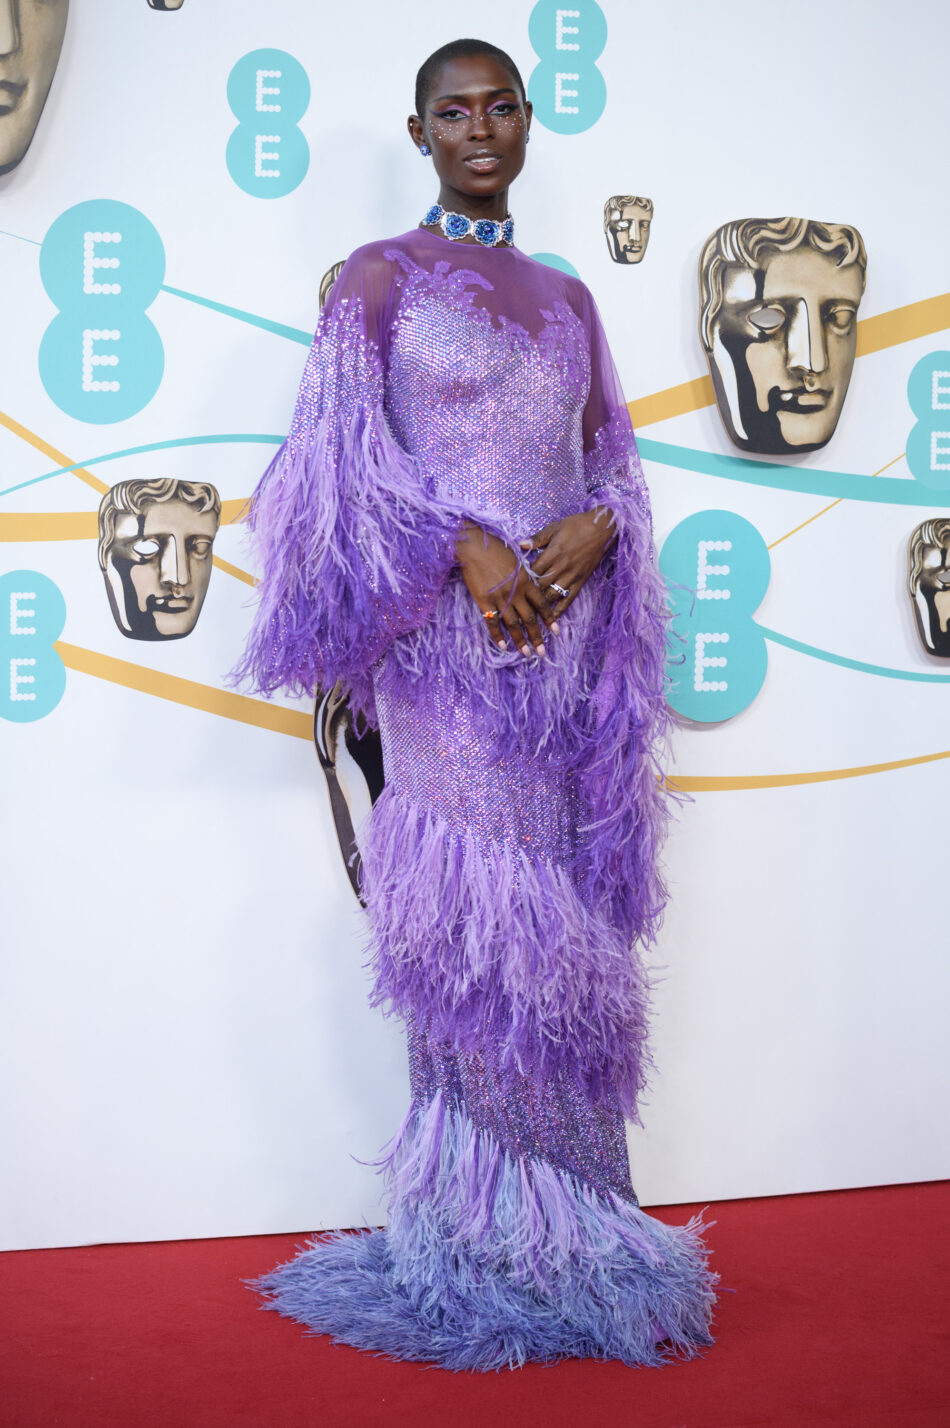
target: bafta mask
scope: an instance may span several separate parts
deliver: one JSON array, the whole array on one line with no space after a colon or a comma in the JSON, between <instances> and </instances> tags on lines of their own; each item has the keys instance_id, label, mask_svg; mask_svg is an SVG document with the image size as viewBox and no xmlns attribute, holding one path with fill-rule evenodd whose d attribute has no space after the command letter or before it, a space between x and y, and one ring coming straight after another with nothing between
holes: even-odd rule
<instances>
[{"instance_id":1,"label":"bafta mask","mask_svg":"<svg viewBox=\"0 0 950 1428\"><path fill-rule=\"evenodd\" d=\"M847 390L855 357L857 311L865 287L866 255L862 238L854 227L785 218L739 220L720 227L705 244L700 262L701 338L706 353L720 414L732 440L745 451L768 454L809 452L826 444L835 431Z\"/></svg>"},{"instance_id":2,"label":"bafta mask","mask_svg":"<svg viewBox=\"0 0 950 1428\"><path fill-rule=\"evenodd\" d=\"M212 568L212 547L220 519L221 501L215 486L169 479L120 481L106 493L100 505L98 555L112 613L119 630L130 639L155 641L178 639L189 635L196 623L207 591Z\"/></svg>"},{"instance_id":3,"label":"bafta mask","mask_svg":"<svg viewBox=\"0 0 950 1428\"><path fill-rule=\"evenodd\" d=\"M380 735L353 715L341 685L337 682L330 691L317 696L314 713L313 737L318 758L325 776L338 840L346 869L353 891L360 897L361 858L355 830L359 828L383 789L384 775Z\"/></svg>"},{"instance_id":4,"label":"bafta mask","mask_svg":"<svg viewBox=\"0 0 950 1428\"><path fill-rule=\"evenodd\" d=\"M325 304L331 290L344 265L344 261L339 261L324 273L319 286L319 308L322 309Z\"/></svg>"},{"instance_id":5,"label":"bafta mask","mask_svg":"<svg viewBox=\"0 0 950 1428\"><path fill-rule=\"evenodd\" d=\"M919 637L925 649L935 656L950 657L950 543L950 517L936 517L922 522L914 531L909 542L909 590L914 609Z\"/></svg>"},{"instance_id":6,"label":"bafta mask","mask_svg":"<svg viewBox=\"0 0 950 1428\"><path fill-rule=\"evenodd\" d=\"M648 243L654 203L648 198L632 195L617 195L608 199L604 206L604 229L611 258L620 264L633 264L642 261Z\"/></svg>"},{"instance_id":7,"label":"bafta mask","mask_svg":"<svg viewBox=\"0 0 950 1428\"><path fill-rule=\"evenodd\" d=\"M0 0L0 174L8 172L21 162L32 141L59 61L68 14L68 0Z\"/></svg>"},{"instance_id":8,"label":"bafta mask","mask_svg":"<svg viewBox=\"0 0 950 1428\"><path fill-rule=\"evenodd\" d=\"M148 0L149 5L156 10L167 11L176 11L180 9L184 0Z\"/></svg>"}]
</instances>

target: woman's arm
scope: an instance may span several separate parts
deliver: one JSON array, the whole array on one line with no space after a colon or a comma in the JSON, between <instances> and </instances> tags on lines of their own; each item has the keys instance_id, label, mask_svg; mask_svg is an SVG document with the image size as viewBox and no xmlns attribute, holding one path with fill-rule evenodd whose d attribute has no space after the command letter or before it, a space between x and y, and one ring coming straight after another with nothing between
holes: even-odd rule
<instances>
[{"instance_id":1,"label":"woman's arm","mask_svg":"<svg viewBox=\"0 0 950 1428\"><path fill-rule=\"evenodd\" d=\"M253 496L249 520L261 572L254 626L235 678L249 677L263 693L282 687L304 693L342 681L353 705L372 717L371 668L394 643L429 623L456 562L456 539L472 513L432 493L415 458L398 444L390 428L384 407L387 343L399 294L392 266L378 245L368 245L348 258L321 315L300 386L290 432Z\"/></svg>"},{"instance_id":2,"label":"woman's arm","mask_svg":"<svg viewBox=\"0 0 950 1428\"><path fill-rule=\"evenodd\" d=\"M613 512L607 504L598 504L591 509L570 515L552 522L521 543L525 552L540 551L540 555L532 564L532 572L542 591L544 600L554 619L566 611L600 563L616 536ZM567 596L560 595L554 586L570 592Z\"/></svg>"},{"instance_id":3,"label":"woman's arm","mask_svg":"<svg viewBox=\"0 0 950 1428\"><path fill-rule=\"evenodd\" d=\"M584 450L585 483L589 499L589 508L549 523L520 544L530 562L531 575L519 580L516 610L524 625L526 609L530 619L543 621L549 628L569 608L617 538L617 522L613 506L628 504L631 496L641 511L649 530L649 508L632 425L596 307L587 289L581 286L577 312L586 330L590 363L590 384L582 422Z\"/></svg>"},{"instance_id":4,"label":"woman's arm","mask_svg":"<svg viewBox=\"0 0 950 1428\"><path fill-rule=\"evenodd\" d=\"M533 649L542 659L546 653L541 625L559 634L554 608L513 547L470 521L463 528L454 548L464 581L485 619L491 636L502 651L508 648L504 630L524 656L530 657Z\"/></svg>"}]
</instances>

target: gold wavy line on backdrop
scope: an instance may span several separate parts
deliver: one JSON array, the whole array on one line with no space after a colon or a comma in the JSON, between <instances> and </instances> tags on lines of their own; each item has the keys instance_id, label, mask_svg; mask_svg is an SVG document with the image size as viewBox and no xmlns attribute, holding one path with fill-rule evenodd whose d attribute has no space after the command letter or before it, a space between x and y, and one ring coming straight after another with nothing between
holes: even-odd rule
<instances>
[{"instance_id":1,"label":"gold wavy line on backdrop","mask_svg":"<svg viewBox=\"0 0 950 1428\"><path fill-rule=\"evenodd\" d=\"M947 293L858 321L858 355L864 355L950 327L950 297ZM51 512L47 513L3 513L0 517L0 541L38 541L94 538L97 534L95 512ZM627 403L635 426L644 426L702 408L715 402L711 381L707 375ZM63 467L73 465L68 457L7 414L0 412L0 424ZM248 498L223 502L221 524L239 523ZM88 471L77 469L75 474L101 494L109 488ZM253 577L215 558L215 563L250 584L254 584Z\"/></svg>"},{"instance_id":2,"label":"gold wavy line on backdrop","mask_svg":"<svg viewBox=\"0 0 950 1428\"><path fill-rule=\"evenodd\" d=\"M61 467L68 467L74 464L69 457L29 429L4 412L0 412L0 424L6 428L13 434L48 457ZM77 468L73 473L100 494L104 494L109 489L107 485L91 473L82 468Z\"/></svg>"},{"instance_id":3,"label":"gold wavy line on backdrop","mask_svg":"<svg viewBox=\"0 0 950 1428\"><path fill-rule=\"evenodd\" d=\"M56 647L68 668L186 706L309 741L313 733L309 714L171 675L61 642ZM950 293L859 321L858 354L862 355L950 327ZM704 777L681 776L670 780L671 785L686 792L719 791L790 786L854 777L908 767L950 757L948 752L850 769L783 775ZM4 513L0 518L0 540L14 541L84 539L97 537L96 512L54 512L50 513ZM695 410L714 401L709 377L694 380L628 404L636 424L644 425ZM62 466L73 465L67 456L15 420L0 411L0 424ZM222 503L222 525L239 521L248 500L242 498ZM254 577L216 556L214 563L234 577L253 585ZM75 474L102 494L108 487L89 472L78 468Z\"/></svg>"},{"instance_id":4,"label":"gold wavy line on backdrop","mask_svg":"<svg viewBox=\"0 0 950 1428\"><path fill-rule=\"evenodd\" d=\"M826 506L769 544L767 548L770 550L810 524L842 502L846 498L837 498ZM907 452L902 452L872 474L872 478L880 475L905 456Z\"/></svg>"},{"instance_id":5,"label":"gold wavy line on backdrop","mask_svg":"<svg viewBox=\"0 0 950 1428\"><path fill-rule=\"evenodd\" d=\"M787 787L853 778L921 765L950 758L950 750L930 754L858 767L787 774L727 776L669 776L666 781L671 789L686 792L712 792L749 790Z\"/></svg>"},{"instance_id":6,"label":"gold wavy line on backdrop","mask_svg":"<svg viewBox=\"0 0 950 1428\"><path fill-rule=\"evenodd\" d=\"M98 519L96 511L75 511L71 512L30 513L11 512L0 514L0 542L52 541L88 539L98 539ZM224 525L240 523L247 501L245 497L222 502L220 523ZM36 535L37 522L41 523L42 534ZM253 581L253 577L241 572L241 577ZM0 413L0 423L4 414Z\"/></svg>"},{"instance_id":7,"label":"gold wavy line on backdrop","mask_svg":"<svg viewBox=\"0 0 950 1428\"><path fill-rule=\"evenodd\" d=\"M98 514L93 511L74 512L24 513L4 513L0 518L0 542L16 542L98 539ZM6 413L0 411L0 425L63 467L73 466L70 458ZM222 502L221 524L231 524L239 520L247 503L246 497ZM213 564L228 574L252 586L256 585L256 579L249 573L214 554ZM102 495L110 488L82 467L71 472Z\"/></svg>"},{"instance_id":8,"label":"gold wavy line on backdrop","mask_svg":"<svg viewBox=\"0 0 950 1428\"><path fill-rule=\"evenodd\" d=\"M310 714L157 671L60 641L54 646L66 666L73 670L182 705L309 741L312 737L312 718ZM853 768L786 774L730 776L670 776L667 781L672 789L690 793L775 788L837 780L890 771L950 758L949 751Z\"/></svg>"},{"instance_id":9,"label":"gold wavy line on backdrop","mask_svg":"<svg viewBox=\"0 0 950 1428\"><path fill-rule=\"evenodd\" d=\"M311 741L312 737L312 716L306 713L145 667L58 640L54 646L67 668L175 703L258 727Z\"/></svg>"},{"instance_id":10,"label":"gold wavy line on backdrop","mask_svg":"<svg viewBox=\"0 0 950 1428\"><path fill-rule=\"evenodd\" d=\"M242 581L252 587L257 585L257 579L248 572L216 555L212 555L213 564L229 575Z\"/></svg>"},{"instance_id":11,"label":"gold wavy line on backdrop","mask_svg":"<svg viewBox=\"0 0 950 1428\"><path fill-rule=\"evenodd\" d=\"M950 327L950 293L946 293L858 321L857 356L863 356ZM711 378L704 376L629 402L628 406L635 426L642 426L669 419L714 404L715 398Z\"/></svg>"}]
</instances>

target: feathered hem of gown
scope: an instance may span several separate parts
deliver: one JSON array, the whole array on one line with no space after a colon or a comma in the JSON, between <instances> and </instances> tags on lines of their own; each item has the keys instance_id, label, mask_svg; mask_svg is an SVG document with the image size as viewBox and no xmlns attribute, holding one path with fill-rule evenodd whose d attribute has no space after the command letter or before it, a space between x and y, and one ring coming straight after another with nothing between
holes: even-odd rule
<instances>
[{"instance_id":1,"label":"feathered hem of gown","mask_svg":"<svg viewBox=\"0 0 950 1428\"><path fill-rule=\"evenodd\" d=\"M690 1358L713 1342L709 1329L719 1276L709 1270L702 1235L710 1225L698 1214L683 1227L670 1227L614 1193L604 1194L537 1158L513 1156L439 1092L427 1106L414 1105L382 1163L390 1181L391 1209L388 1227L312 1238L295 1259L245 1283L272 1309L340 1342L397 1359L434 1363L448 1369L486 1371L569 1357L618 1359L630 1365L658 1366L674 1357Z\"/></svg>"}]
</instances>

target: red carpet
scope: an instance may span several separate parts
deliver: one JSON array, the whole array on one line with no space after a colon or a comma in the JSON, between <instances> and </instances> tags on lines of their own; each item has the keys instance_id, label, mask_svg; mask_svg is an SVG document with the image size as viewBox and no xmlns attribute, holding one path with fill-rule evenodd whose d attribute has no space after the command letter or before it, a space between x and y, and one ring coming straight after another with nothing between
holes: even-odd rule
<instances>
[{"instance_id":1,"label":"red carpet","mask_svg":"<svg viewBox=\"0 0 950 1428\"><path fill-rule=\"evenodd\" d=\"M777 1425L892 1428L950 1424L950 1349L948 1323L950 1181L898 1187L724 1202L711 1206L709 1241L726 1293L717 1307L716 1344L700 1359L656 1369L631 1369L614 1363L570 1362L497 1375L467 1376L388 1362L311 1337L289 1320L257 1309L258 1300L239 1282L291 1256L305 1234L16 1252L0 1256L0 1424L76 1428L226 1428L330 1428L368 1425L547 1428L627 1424L642 1428L771 1428ZM694 1206L650 1212L675 1224L686 1220Z\"/></svg>"}]
</instances>

